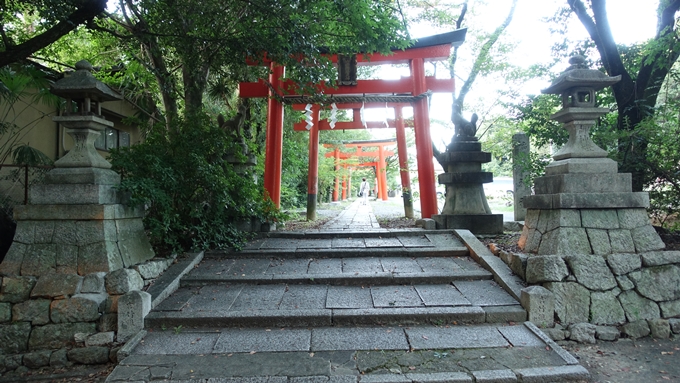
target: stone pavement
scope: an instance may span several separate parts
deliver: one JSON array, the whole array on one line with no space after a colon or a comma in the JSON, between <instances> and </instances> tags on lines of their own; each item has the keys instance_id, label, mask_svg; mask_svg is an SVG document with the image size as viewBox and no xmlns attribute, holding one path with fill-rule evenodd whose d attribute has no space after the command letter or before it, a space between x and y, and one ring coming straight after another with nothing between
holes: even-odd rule
<instances>
[{"instance_id":1,"label":"stone pavement","mask_svg":"<svg viewBox=\"0 0 680 383\"><path fill-rule=\"evenodd\" d=\"M341 230L358 231L385 231L385 229L381 229L374 214L370 202L365 205L364 206L361 199L357 199L337 216L322 226L321 231L337 231Z\"/></svg>"},{"instance_id":2,"label":"stone pavement","mask_svg":"<svg viewBox=\"0 0 680 383\"><path fill-rule=\"evenodd\" d=\"M181 280L179 289L156 305L145 321L146 331L141 332L121 350L122 359L106 382L142 382L161 381L207 383L238 382L383 382L553 382L586 380L589 372L526 319L526 313L515 299L516 291L506 292L501 286L511 285L491 261L485 261L471 235L443 231L407 230L386 230L378 227L370 207L355 202L321 230L301 233L273 233L251 242L241 251L211 252ZM480 266L474 259L480 260L489 270Z\"/></svg>"}]
</instances>

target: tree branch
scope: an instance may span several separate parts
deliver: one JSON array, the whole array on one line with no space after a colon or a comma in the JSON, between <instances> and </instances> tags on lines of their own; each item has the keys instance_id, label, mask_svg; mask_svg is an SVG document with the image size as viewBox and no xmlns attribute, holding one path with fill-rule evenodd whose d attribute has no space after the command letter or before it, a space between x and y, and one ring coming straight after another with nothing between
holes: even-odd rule
<instances>
[{"instance_id":1,"label":"tree branch","mask_svg":"<svg viewBox=\"0 0 680 383\"><path fill-rule=\"evenodd\" d=\"M5 51L0 53L0 67L22 60L26 58L35 52L53 43L66 34L103 12L106 7L106 0L84 0L79 8L71 14L64 20L58 23L44 32L20 44L11 46L5 46Z\"/></svg>"},{"instance_id":2,"label":"tree branch","mask_svg":"<svg viewBox=\"0 0 680 383\"><path fill-rule=\"evenodd\" d=\"M462 86L458 96L454 101L453 109L453 113L461 113L464 104L465 98L480 71L483 64L488 61L492 47L497 41L508 26L512 20L518 0L513 0L510 10L506 18L500 26L499 25L489 38L483 45L474 63L470 73L467 79Z\"/></svg>"},{"instance_id":3,"label":"tree branch","mask_svg":"<svg viewBox=\"0 0 680 383\"><path fill-rule=\"evenodd\" d=\"M459 46L455 46L454 51L450 58L449 65L451 78L455 78L455 66L457 59L457 55ZM456 22L456 29L461 29L465 16L467 12L468 4L468 0L465 0L463 4L461 12Z\"/></svg>"}]
</instances>

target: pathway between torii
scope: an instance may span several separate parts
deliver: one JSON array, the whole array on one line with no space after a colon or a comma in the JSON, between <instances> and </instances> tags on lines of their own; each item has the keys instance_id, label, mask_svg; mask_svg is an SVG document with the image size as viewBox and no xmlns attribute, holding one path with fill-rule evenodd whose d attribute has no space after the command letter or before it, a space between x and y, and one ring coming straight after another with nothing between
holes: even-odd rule
<instances>
[{"instance_id":1,"label":"pathway between torii","mask_svg":"<svg viewBox=\"0 0 680 383\"><path fill-rule=\"evenodd\" d=\"M401 97L404 103L412 103L414 110L414 121L421 208L422 218L429 218L438 212L432 148L429 127L429 114L427 100L428 91L454 93L454 79L439 79L425 76L425 61L437 61L449 59L451 45L460 45L464 41L466 30L463 29L420 39L408 49L393 51L391 55L376 53L357 55L355 59L359 65L393 64L408 63L411 70L411 76L397 81L375 80L354 80L355 85L340 85L336 89L322 84L317 85L319 95L333 95L333 101L327 100L321 102L330 103L356 102L358 98L368 102L382 102L382 107L388 102L394 102ZM307 104L318 99L298 93L298 87L290 81L284 79L284 68L273 62L269 62L270 72L268 83L262 80L256 83L239 83L240 97L269 97L268 106L264 186L273 202L279 207L283 130L283 104ZM311 204L316 207L318 154L318 136L319 128L318 113L313 113L316 117L310 130L310 171L308 183L308 211ZM334 63L338 63L338 55L332 55L328 57Z\"/></svg>"}]
</instances>

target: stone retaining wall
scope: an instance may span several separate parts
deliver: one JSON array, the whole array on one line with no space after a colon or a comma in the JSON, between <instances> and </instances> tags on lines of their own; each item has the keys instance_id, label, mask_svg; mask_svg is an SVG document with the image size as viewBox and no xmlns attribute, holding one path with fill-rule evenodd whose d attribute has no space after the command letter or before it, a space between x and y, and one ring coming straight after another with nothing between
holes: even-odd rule
<instances>
[{"instance_id":1,"label":"stone retaining wall","mask_svg":"<svg viewBox=\"0 0 680 383\"><path fill-rule=\"evenodd\" d=\"M138 265L109 272L95 272L83 276L76 274L48 273L40 276L8 275L0 276L0 372L19 369L36 368L47 366L58 367L73 364L98 364L115 361L117 352L124 340L119 332L119 301L126 293L149 294L140 291L174 262L172 258L156 258Z\"/></svg>"},{"instance_id":2,"label":"stone retaining wall","mask_svg":"<svg viewBox=\"0 0 680 383\"><path fill-rule=\"evenodd\" d=\"M530 285L542 286L549 291L554 304L554 319L557 324L554 329L545 330L555 340L569 339L594 343L596 337L605 340L615 340L622 334L635 338L650 335L667 338L671 332L680 333L680 263L680 251L652 251L637 253L617 253L606 255L530 255L511 253L491 247L492 251L511 267L514 273L521 277ZM552 323L543 323L544 327L551 327Z\"/></svg>"}]
</instances>

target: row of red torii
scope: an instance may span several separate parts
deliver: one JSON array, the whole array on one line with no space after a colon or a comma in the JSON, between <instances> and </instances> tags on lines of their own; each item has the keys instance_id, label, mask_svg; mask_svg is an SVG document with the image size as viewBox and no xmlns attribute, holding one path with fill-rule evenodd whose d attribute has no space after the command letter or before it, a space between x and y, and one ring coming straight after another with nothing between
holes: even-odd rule
<instances>
[{"instance_id":1,"label":"row of red torii","mask_svg":"<svg viewBox=\"0 0 680 383\"><path fill-rule=\"evenodd\" d=\"M268 81L244 82L239 84L239 96L245 98L268 97L264 182L264 188L276 206L280 206L280 194L282 163L283 119L284 103L292 104L294 110L312 110L310 121L299 123L293 128L297 131L309 131L309 160L307 217L312 219L315 215L318 190L318 165L319 131L332 129L356 129L386 127L395 128L402 186L407 191L410 186L410 178L407 165L405 127L402 111L404 107L413 107L413 125L415 133L416 156L422 219L438 213L427 95L431 93L454 93L455 79L439 79L425 75L425 61L440 61L448 59L452 45L460 45L464 41L466 30L462 29L420 39L405 50L393 50L391 55L375 53L357 55L355 59L358 65L409 64L410 76L399 80L352 80L352 85L339 85L336 89L322 84L317 85L318 93L328 96L324 101L296 93L298 88L292 81L284 79L285 68L274 62L268 62L270 73ZM360 115L361 108L387 108L395 108L395 119L384 122L364 122ZM321 107L327 108L332 102L337 109L352 109L354 121L338 121L318 120ZM367 147L378 146L381 153L384 146L372 141L362 144ZM344 58L333 55L328 58L335 64ZM341 84L344 76L339 64ZM383 172L378 171L376 176L380 177Z\"/></svg>"}]
</instances>

